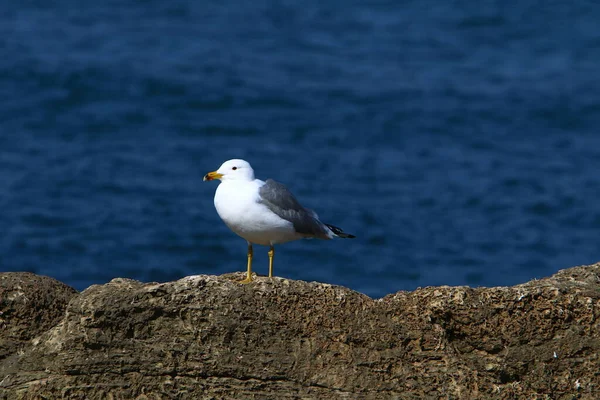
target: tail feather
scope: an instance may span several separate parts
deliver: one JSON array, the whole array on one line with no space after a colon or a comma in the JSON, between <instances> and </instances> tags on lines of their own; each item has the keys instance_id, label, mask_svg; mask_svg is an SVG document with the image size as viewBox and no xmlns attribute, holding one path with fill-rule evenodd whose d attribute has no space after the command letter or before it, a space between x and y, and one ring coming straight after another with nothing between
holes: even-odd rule
<instances>
[{"instance_id":1,"label":"tail feather","mask_svg":"<svg viewBox=\"0 0 600 400\"><path fill-rule=\"evenodd\" d=\"M355 236L351 234L346 233L340 228L329 224L325 224L337 237L344 238L355 238Z\"/></svg>"}]
</instances>

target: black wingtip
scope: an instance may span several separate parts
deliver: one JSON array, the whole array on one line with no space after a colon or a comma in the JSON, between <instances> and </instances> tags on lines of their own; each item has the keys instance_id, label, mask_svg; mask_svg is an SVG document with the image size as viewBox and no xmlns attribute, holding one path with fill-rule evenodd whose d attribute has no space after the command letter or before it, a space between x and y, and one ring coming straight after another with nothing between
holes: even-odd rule
<instances>
[{"instance_id":1,"label":"black wingtip","mask_svg":"<svg viewBox=\"0 0 600 400\"><path fill-rule=\"evenodd\" d=\"M357 236L343 232L343 230L342 229L329 224L325 224L335 235L341 238L354 238Z\"/></svg>"}]
</instances>

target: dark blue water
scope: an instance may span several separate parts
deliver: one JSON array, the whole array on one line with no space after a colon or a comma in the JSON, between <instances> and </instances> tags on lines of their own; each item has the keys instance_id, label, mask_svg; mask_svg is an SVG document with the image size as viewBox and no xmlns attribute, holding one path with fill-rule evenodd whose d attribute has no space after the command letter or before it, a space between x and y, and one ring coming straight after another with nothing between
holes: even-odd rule
<instances>
[{"instance_id":1,"label":"dark blue water","mask_svg":"<svg viewBox=\"0 0 600 400\"><path fill-rule=\"evenodd\" d=\"M292 242L278 247L275 269L276 276L344 285L373 296L429 285L507 286L552 274L561 268L600 261L600 5L590 1L558 2L443 1L380 2L373 6L359 2L219 1L2 1L0 15L0 270L29 271L54 277L80 289L121 276L147 281L167 281L194 274L217 274L245 270L246 244L222 224L212 205L216 182L202 183L202 176L232 157L250 160L259 178L273 178L287 184L304 205L315 208L322 219L359 236L353 240ZM255 270L267 273L267 247L255 248Z\"/></svg>"}]
</instances>

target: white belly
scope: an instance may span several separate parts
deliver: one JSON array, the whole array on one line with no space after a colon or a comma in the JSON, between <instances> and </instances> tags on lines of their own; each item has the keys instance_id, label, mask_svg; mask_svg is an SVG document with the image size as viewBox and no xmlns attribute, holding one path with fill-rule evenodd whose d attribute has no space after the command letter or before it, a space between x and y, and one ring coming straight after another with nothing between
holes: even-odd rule
<instances>
[{"instance_id":1,"label":"white belly","mask_svg":"<svg viewBox=\"0 0 600 400\"><path fill-rule=\"evenodd\" d=\"M256 190L260 185L260 181L251 182L224 182L220 183L215 194L214 203L219 216L231 230L249 242L262 245L272 245L302 238L302 235L296 234L292 223L279 217L258 201L258 194Z\"/></svg>"}]
</instances>

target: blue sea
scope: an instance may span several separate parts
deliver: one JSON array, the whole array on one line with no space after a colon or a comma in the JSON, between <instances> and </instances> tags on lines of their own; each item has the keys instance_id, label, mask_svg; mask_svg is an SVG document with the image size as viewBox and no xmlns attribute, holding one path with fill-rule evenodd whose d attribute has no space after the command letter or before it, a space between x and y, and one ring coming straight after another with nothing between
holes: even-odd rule
<instances>
[{"instance_id":1,"label":"blue sea","mask_svg":"<svg viewBox=\"0 0 600 400\"><path fill-rule=\"evenodd\" d=\"M374 297L430 285L507 286L550 275L563 268L600 261L600 7L597 2L409 1L405 2L311 1L44 1L2 1L0 9L0 271L29 271L54 277L80 290L118 277L164 282L195 274L219 274L246 270L246 243L223 224L212 205L217 182L202 182L202 176L230 158L248 159L260 179L272 178L286 184L303 205L315 209L322 220L357 236L356 240L303 240L277 246L275 276L346 286ZM255 272L267 274L267 247L255 246Z\"/></svg>"}]
</instances>

